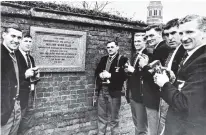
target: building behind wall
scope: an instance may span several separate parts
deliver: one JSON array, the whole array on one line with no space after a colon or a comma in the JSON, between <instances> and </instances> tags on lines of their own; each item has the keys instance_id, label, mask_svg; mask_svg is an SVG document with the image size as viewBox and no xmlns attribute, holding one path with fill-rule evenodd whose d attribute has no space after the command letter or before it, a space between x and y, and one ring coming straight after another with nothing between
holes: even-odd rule
<instances>
[{"instance_id":1,"label":"building behind wall","mask_svg":"<svg viewBox=\"0 0 206 135\"><path fill-rule=\"evenodd\" d=\"M147 24L159 24L163 23L163 7L161 1L150 1L148 8L147 6L148 11L147 16Z\"/></svg>"}]
</instances>

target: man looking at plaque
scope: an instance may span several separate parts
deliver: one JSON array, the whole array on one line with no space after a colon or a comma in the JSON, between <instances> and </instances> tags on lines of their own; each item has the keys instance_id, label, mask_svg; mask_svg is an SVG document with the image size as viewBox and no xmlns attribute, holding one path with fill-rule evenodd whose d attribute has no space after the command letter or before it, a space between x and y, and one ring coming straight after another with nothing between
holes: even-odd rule
<instances>
[{"instance_id":1,"label":"man looking at plaque","mask_svg":"<svg viewBox=\"0 0 206 135\"><path fill-rule=\"evenodd\" d=\"M22 38L22 31L17 28L13 28L9 27L11 28L5 28L5 30L2 35L3 43L2 41L1 48L1 134L4 135L16 135L17 133L21 117L21 113L19 97L19 69L17 60L15 52L15 50L17 50L19 45Z\"/></svg>"},{"instance_id":2,"label":"man looking at plaque","mask_svg":"<svg viewBox=\"0 0 206 135\"><path fill-rule=\"evenodd\" d=\"M102 135L106 134L107 122L109 125L111 130L111 134L114 135L120 134L119 129L119 111L121 103L121 92L123 85L124 82L126 78L126 75L124 71L124 67L128 60L126 57L122 56L118 53L119 47L117 43L118 42L112 41L114 42L108 42L106 48L107 46L107 49L108 55L101 58L101 59L96 69L95 74L97 81L98 102L98 135ZM108 117L112 118L110 122L108 122Z\"/></svg>"},{"instance_id":3,"label":"man looking at plaque","mask_svg":"<svg viewBox=\"0 0 206 135\"><path fill-rule=\"evenodd\" d=\"M176 80L173 84L169 82L169 78L165 72L161 73L163 74L156 73L154 77L155 82L161 87L161 96L169 105L168 114L167 112L165 131L165 135L202 135L206 133L206 90L205 92L206 84L206 17L202 17L197 15L189 15L184 18L180 20L179 28L179 32L181 40L182 45L186 51L180 62L178 70L176 76ZM179 50L177 50L177 54L179 54Z\"/></svg>"},{"instance_id":4,"label":"man looking at plaque","mask_svg":"<svg viewBox=\"0 0 206 135\"><path fill-rule=\"evenodd\" d=\"M16 51L16 56L18 60L20 69L19 70L20 90L19 96L20 98L20 103L22 114L22 118L24 118L27 108L29 99L29 95L31 91L34 92L35 86L34 86L36 82L33 80L37 79L38 81L39 77L39 71L37 67L35 67L35 63L33 58L30 54L31 49L32 45L32 38L29 34L25 34L22 39L21 43L19 47L19 50ZM23 123L21 122L19 130L23 130L23 128L21 128L23 125Z\"/></svg>"}]
</instances>

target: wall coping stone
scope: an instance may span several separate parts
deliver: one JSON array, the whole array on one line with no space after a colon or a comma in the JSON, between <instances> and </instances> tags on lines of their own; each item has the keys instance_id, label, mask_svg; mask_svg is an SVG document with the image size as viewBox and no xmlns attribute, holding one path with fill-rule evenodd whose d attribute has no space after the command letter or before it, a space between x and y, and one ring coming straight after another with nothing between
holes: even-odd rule
<instances>
[{"instance_id":1,"label":"wall coping stone","mask_svg":"<svg viewBox=\"0 0 206 135\"><path fill-rule=\"evenodd\" d=\"M40 18L58 20L70 22L74 22L86 24L95 25L106 26L111 27L115 27L125 29L129 29L135 31L139 31L144 30L144 28L148 25L143 24L139 24L134 22L129 22L121 20L117 20L109 18L103 17L94 16L68 12L54 10L41 8L32 8L28 6L16 4L5 2L1 2L1 15L3 16L5 15L22 16L34 18ZM18 10L20 11L18 12L14 12Z\"/></svg>"}]
</instances>

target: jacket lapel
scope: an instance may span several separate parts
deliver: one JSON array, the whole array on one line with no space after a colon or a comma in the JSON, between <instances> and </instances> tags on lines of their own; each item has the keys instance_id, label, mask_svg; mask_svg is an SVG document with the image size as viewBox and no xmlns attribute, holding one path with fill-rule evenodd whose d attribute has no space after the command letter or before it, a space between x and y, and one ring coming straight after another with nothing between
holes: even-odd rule
<instances>
[{"instance_id":1,"label":"jacket lapel","mask_svg":"<svg viewBox=\"0 0 206 135\"><path fill-rule=\"evenodd\" d=\"M182 70L186 67L194 60L201 55L201 54L206 53L206 45L205 45L201 47L193 53L185 63L180 70Z\"/></svg>"}]
</instances>

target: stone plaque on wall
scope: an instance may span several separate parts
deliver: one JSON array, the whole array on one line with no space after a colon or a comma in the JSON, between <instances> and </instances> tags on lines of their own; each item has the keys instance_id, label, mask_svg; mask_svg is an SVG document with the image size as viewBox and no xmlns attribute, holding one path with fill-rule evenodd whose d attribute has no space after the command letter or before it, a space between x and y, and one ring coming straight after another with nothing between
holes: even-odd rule
<instances>
[{"instance_id":1,"label":"stone plaque on wall","mask_svg":"<svg viewBox=\"0 0 206 135\"><path fill-rule=\"evenodd\" d=\"M35 27L31 26L30 31L33 38L33 40L32 57L33 55L36 63L36 66L40 67L40 71L43 72L70 72L81 71L85 71L85 65L86 43L86 32L79 31L75 31L60 29L47 28L39 27Z\"/></svg>"}]
</instances>

